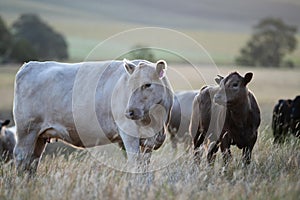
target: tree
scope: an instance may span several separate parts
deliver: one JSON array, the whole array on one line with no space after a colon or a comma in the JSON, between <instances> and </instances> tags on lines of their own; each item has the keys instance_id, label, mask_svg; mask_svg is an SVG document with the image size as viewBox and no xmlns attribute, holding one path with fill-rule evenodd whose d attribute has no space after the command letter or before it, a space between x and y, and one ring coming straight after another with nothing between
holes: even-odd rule
<instances>
[{"instance_id":1,"label":"tree","mask_svg":"<svg viewBox=\"0 0 300 200\"><path fill-rule=\"evenodd\" d=\"M37 53L33 47L27 40L23 39L17 39L19 40L14 40L12 44L10 49L8 51L8 56L4 58L4 62L16 62L20 63L23 62L27 62L31 60L38 60L38 58Z\"/></svg>"},{"instance_id":2,"label":"tree","mask_svg":"<svg viewBox=\"0 0 300 200\"><path fill-rule=\"evenodd\" d=\"M151 49L142 45L136 45L131 51L123 56L125 58L127 58L131 60L137 59L141 59L146 60L152 62L156 62L154 54L151 50Z\"/></svg>"},{"instance_id":3,"label":"tree","mask_svg":"<svg viewBox=\"0 0 300 200\"><path fill-rule=\"evenodd\" d=\"M2 57L2 59L9 48L11 43L11 41L12 37L6 25L2 19L0 15L0 57Z\"/></svg>"},{"instance_id":4,"label":"tree","mask_svg":"<svg viewBox=\"0 0 300 200\"><path fill-rule=\"evenodd\" d=\"M254 28L254 34L244 47L240 51L240 56L236 58L236 63L239 65L257 66L278 67L282 64L283 59L285 55L292 52L296 49L297 45L297 40L295 36L297 32L297 27L285 24L281 19L269 18L265 18L258 23Z\"/></svg>"},{"instance_id":5,"label":"tree","mask_svg":"<svg viewBox=\"0 0 300 200\"><path fill-rule=\"evenodd\" d=\"M40 60L59 59L68 59L67 45L66 41L62 35L56 32L49 26L40 20L38 16L34 14L24 14L12 25L12 30L15 40L15 44L19 43L18 40L26 40L30 44L31 44L33 49L36 53L36 57Z\"/></svg>"}]
</instances>

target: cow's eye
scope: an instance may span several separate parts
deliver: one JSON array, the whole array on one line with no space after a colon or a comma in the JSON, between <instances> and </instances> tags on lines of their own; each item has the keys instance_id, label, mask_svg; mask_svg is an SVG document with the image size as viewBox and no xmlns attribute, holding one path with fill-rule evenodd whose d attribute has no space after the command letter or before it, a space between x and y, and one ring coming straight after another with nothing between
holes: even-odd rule
<instances>
[{"instance_id":1,"label":"cow's eye","mask_svg":"<svg viewBox=\"0 0 300 200\"><path fill-rule=\"evenodd\" d=\"M233 88L237 88L238 87L238 83L233 83L232 86Z\"/></svg>"},{"instance_id":2,"label":"cow's eye","mask_svg":"<svg viewBox=\"0 0 300 200\"><path fill-rule=\"evenodd\" d=\"M143 85L142 88L143 89L145 89L151 87L151 83L147 83Z\"/></svg>"}]
</instances>

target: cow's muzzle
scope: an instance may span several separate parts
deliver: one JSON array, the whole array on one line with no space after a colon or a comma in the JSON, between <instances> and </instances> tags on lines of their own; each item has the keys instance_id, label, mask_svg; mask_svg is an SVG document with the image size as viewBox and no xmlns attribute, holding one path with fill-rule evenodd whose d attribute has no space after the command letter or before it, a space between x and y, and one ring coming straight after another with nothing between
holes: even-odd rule
<instances>
[{"instance_id":1,"label":"cow's muzzle","mask_svg":"<svg viewBox=\"0 0 300 200\"><path fill-rule=\"evenodd\" d=\"M226 96L224 99L224 94L220 94L219 93L215 94L213 99L214 103L224 106L226 106L227 102L226 104Z\"/></svg>"},{"instance_id":2,"label":"cow's muzzle","mask_svg":"<svg viewBox=\"0 0 300 200\"><path fill-rule=\"evenodd\" d=\"M140 109L136 109L130 108L131 109L127 109L125 113L125 116L129 119L134 120L138 120L143 118L143 114L141 110Z\"/></svg>"}]
</instances>

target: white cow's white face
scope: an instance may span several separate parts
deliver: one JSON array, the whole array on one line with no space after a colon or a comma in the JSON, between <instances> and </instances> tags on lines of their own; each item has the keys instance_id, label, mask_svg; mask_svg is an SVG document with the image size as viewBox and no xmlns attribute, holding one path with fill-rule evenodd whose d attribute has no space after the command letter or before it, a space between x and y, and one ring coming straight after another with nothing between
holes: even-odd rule
<instances>
[{"instance_id":1,"label":"white cow's white face","mask_svg":"<svg viewBox=\"0 0 300 200\"><path fill-rule=\"evenodd\" d=\"M163 83L162 79L164 78L166 69L166 65L165 61L159 61L155 64L151 63L147 63L141 62L137 66L132 63L127 62L129 61L124 61L125 67L129 75L128 83L131 92L128 104L125 112L125 116L129 119L136 120L144 120L149 118L149 114L150 110L154 108L156 105L160 105L165 97L167 88Z\"/></svg>"}]
</instances>

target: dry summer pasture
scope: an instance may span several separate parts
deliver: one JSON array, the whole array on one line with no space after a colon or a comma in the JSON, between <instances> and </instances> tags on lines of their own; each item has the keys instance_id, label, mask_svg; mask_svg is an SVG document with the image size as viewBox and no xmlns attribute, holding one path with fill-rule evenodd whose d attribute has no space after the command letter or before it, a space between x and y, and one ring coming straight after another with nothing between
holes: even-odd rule
<instances>
[{"instance_id":1,"label":"dry summer pasture","mask_svg":"<svg viewBox=\"0 0 300 200\"><path fill-rule=\"evenodd\" d=\"M270 127L273 107L279 98L293 98L300 93L300 69L280 69L243 68L223 67L217 69L222 75L226 75L230 72L237 71L243 74L251 70L255 75L248 87L255 95L260 106L262 114L262 122L259 130L258 139L253 150L252 162L246 169L242 168L240 161L241 154L236 147L232 148L233 159L226 173L222 173L222 157L218 154L214 167L208 167L205 160L198 166L193 164L193 153L184 151L169 163L148 173L140 174L127 173L104 164L95 159L87 150L75 151L67 155L61 153L47 154L43 157L35 177L31 179L17 176L15 171L10 163L6 164L1 163L0 172L0 199L298 199L300 195L300 142L292 137L282 145L273 145L273 139L272 132ZM192 67L169 64L168 76L172 85L175 90L199 89L206 83L199 75L198 71L205 77L212 78L217 75L214 67L209 66L199 67L197 71ZM11 116L14 76L18 67L5 66L0 68L0 117ZM168 138L164 146L165 151L173 151ZM123 158L115 157L117 162ZM165 157L158 157L160 159L168 159ZM165 153L161 150L158 154ZM177 151L181 151L180 147Z\"/></svg>"}]
</instances>

